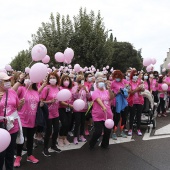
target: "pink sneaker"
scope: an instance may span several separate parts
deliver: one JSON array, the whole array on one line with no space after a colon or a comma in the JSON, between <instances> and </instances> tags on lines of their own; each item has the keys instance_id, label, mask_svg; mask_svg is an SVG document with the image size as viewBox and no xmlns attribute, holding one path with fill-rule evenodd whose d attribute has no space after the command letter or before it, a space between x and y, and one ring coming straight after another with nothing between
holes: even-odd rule
<instances>
[{"instance_id":1,"label":"pink sneaker","mask_svg":"<svg viewBox=\"0 0 170 170\"><path fill-rule=\"evenodd\" d=\"M39 162L38 158L37 160L33 155L29 155L31 156L27 157L27 161L30 162L34 163L35 164Z\"/></svg>"},{"instance_id":2,"label":"pink sneaker","mask_svg":"<svg viewBox=\"0 0 170 170\"><path fill-rule=\"evenodd\" d=\"M74 144L77 145L78 143L77 137L74 137Z\"/></svg>"},{"instance_id":3,"label":"pink sneaker","mask_svg":"<svg viewBox=\"0 0 170 170\"><path fill-rule=\"evenodd\" d=\"M20 167L20 162L22 158L21 156L17 156L14 162L14 167L17 168L15 167Z\"/></svg>"},{"instance_id":4,"label":"pink sneaker","mask_svg":"<svg viewBox=\"0 0 170 170\"><path fill-rule=\"evenodd\" d=\"M86 142L86 140L82 134L80 137L80 139L82 142Z\"/></svg>"},{"instance_id":5,"label":"pink sneaker","mask_svg":"<svg viewBox=\"0 0 170 170\"><path fill-rule=\"evenodd\" d=\"M85 130L85 135L88 136L90 135L88 130Z\"/></svg>"}]
</instances>

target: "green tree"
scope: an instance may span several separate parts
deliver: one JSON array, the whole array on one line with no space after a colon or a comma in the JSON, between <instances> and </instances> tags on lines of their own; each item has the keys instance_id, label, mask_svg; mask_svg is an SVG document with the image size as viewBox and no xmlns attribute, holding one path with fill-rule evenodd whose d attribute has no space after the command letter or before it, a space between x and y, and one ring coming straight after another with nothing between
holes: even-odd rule
<instances>
[{"instance_id":1,"label":"green tree","mask_svg":"<svg viewBox=\"0 0 170 170\"><path fill-rule=\"evenodd\" d=\"M31 59L30 52L27 50L23 51L25 50L21 51L20 51L16 57L15 55L15 57L10 64L14 70L20 71L24 71L27 66L28 68L29 63L31 63Z\"/></svg>"},{"instance_id":2,"label":"green tree","mask_svg":"<svg viewBox=\"0 0 170 170\"><path fill-rule=\"evenodd\" d=\"M113 54L111 60L111 64L114 68L115 69L119 69L123 72L124 72L130 67L136 68L138 70L142 69L142 64L141 59L142 58L138 57L138 53L130 43L126 42L115 42L113 46Z\"/></svg>"}]
</instances>

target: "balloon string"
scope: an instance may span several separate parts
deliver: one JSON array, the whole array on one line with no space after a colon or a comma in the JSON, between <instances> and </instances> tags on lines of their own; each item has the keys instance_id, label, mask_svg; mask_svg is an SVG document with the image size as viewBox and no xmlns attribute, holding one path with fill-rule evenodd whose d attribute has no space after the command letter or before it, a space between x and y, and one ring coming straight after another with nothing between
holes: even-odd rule
<instances>
[{"instance_id":1,"label":"balloon string","mask_svg":"<svg viewBox=\"0 0 170 170\"><path fill-rule=\"evenodd\" d=\"M33 59L29 65L27 66L30 67L30 66L33 62Z\"/></svg>"},{"instance_id":2,"label":"balloon string","mask_svg":"<svg viewBox=\"0 0 170 170\"><path fill-rule=\"evenodd\" d=\"M106 121L107 119L107 111L104 111L104 112L106 116Z\"/></svg>"},{"instance_id":3,"label":"balloon string","mask_svg":"<svg viewBox=\"0 0 170 170\"><path fill-rule=\"evenodd\" d=\"M24 97L22 98L25 98L25 96L28 91L28 90L31 85L31 83L27 88L24 94Z\"/></svg>"}]
</instances>

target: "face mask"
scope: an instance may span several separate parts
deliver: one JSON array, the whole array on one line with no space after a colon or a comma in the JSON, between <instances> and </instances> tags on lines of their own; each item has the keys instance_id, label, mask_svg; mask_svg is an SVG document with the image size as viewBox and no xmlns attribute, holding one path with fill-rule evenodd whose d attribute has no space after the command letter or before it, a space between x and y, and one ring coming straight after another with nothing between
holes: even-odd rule
<instances>
[{"instance_id":1,"label":"face mask","mask_svg":"<svg viewBox=\"0 0 170 170\"><path fill-rule=\"evenodd\" d=\"M103 78L104 81L108 80L106 79L108 78Z\"/></svg>"},{"instance_id":2,"label":"face mask","mask_svg":"<svg viewBox=\"0 0 170 170\"><path fill-rule=\"evenodd\" d=\"M131 79L127 76L126 75L126 80L130 81L129 80Z\"/></svg>"},{"instance_id":3,"label":"face mask","mask_svg":"<svg viewBox=\"0 0 170 170\"><path fill-rule=\"evenodd\" d=\"M151 73L150 78L153 78L153 74L152 75Z\"/></svg>"},{"instance_id":4,"label":"face mask","mask_svg":"<svg viewBox=\"0 0 170 170\"><path fill-rule=\"evenodd\" d=\"M148 76L144 76L145 81L147 78L148 80Z\"/></svg>"},{"instance_id":5,"label":"face mask","mask_svg":"<svg viewBox=\"0 0 170 170\"><path fill-rule=\"evenodd\" d=\"M68 87L70 83L68 82L70 81L64 81L63 83L65 87Z\"/></svg>"},{"instance_id":6,"label":"face mask","mask_svg":"<svg viewBox=\"0 0 170 170\"><path fill-rule=\"evenodd\" d=\"M136 81L138 78L138 76L133 76L133 81Z\"/></svg>"},{"instance_id":7,"label":"face mask","mask_svg":"<svg viewBox=\"0 0 170 170\"><path fill-rule=\"evenodd\" d=\"M105 87L105 83L103 82L99 82L98 85L99 88L104 88Z\"/></svg>"},{"instance_id":8,"label":"face mask","mask_svg":"<svg viewBox=\"0 0 170 170\"><path fill-rule=\"evenodd\" d=\"M130 73L128 73L127 76L130 77Z\"/></svg>"},{"instance_id":9,"label":"face mask","mask_svg":"<svg viewBox=\"0 0 170 170\"><path fill-rule=\"evenodd\" d=\"M116 80L115 78L116 82L120 82L120 78L116 78Z\"/></svg>"},{"instance_id":10,"label":"face mask","mask_svg":"<svg viewBox=\"0 0 170 170\"><path fill-rule=\"evenodd\" d=\"M30 86L31 84L31 80L30 79L26 79L25 78L24 83L26 86Z\"/></svg>"},{"instance_id":11,"label":"face mask","mask_svg":"<svg viewBox=\"0 0 170 170\"><path fill-rule=\"evenodd\" d=\"M49 82L51 85L56 85L57 80L55 79L50 79Z\"/></svg>"},{"instance_id":12,"label":"face mask","mask_svg":"<svg viewBox=\"0 0 170 170\"><path fill-rule=\"evenodd\" d=\"M4 82L4 89L7 89L11 88L11 82Z\"/></svg>"},{"instance_id":13,"label":"face mask","mask_svg":"<svg viewBox=\"0 0 170 170\"><path fill-rule=\"evenodd\" d=\"M91 82L92 81L92 77L89 77L88 80L88 82Z\"/></svg>"}]
</instances>

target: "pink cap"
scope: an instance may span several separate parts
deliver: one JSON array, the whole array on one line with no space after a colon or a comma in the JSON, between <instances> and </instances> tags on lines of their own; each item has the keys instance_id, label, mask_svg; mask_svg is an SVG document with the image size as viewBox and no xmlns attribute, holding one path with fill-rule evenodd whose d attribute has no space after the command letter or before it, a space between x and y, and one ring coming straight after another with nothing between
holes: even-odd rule
<instances>
[{"instance_id":1,"label":"pink cap","mask_svg":"<svg viewBox=\"0 0 170 170\"><path fill-rule=\"evenodd\" d=\"M4 72L0 72L0 80L8 80L12 77L10 76L9 76L5 73Z\"/></svg>"}]
</instances>

